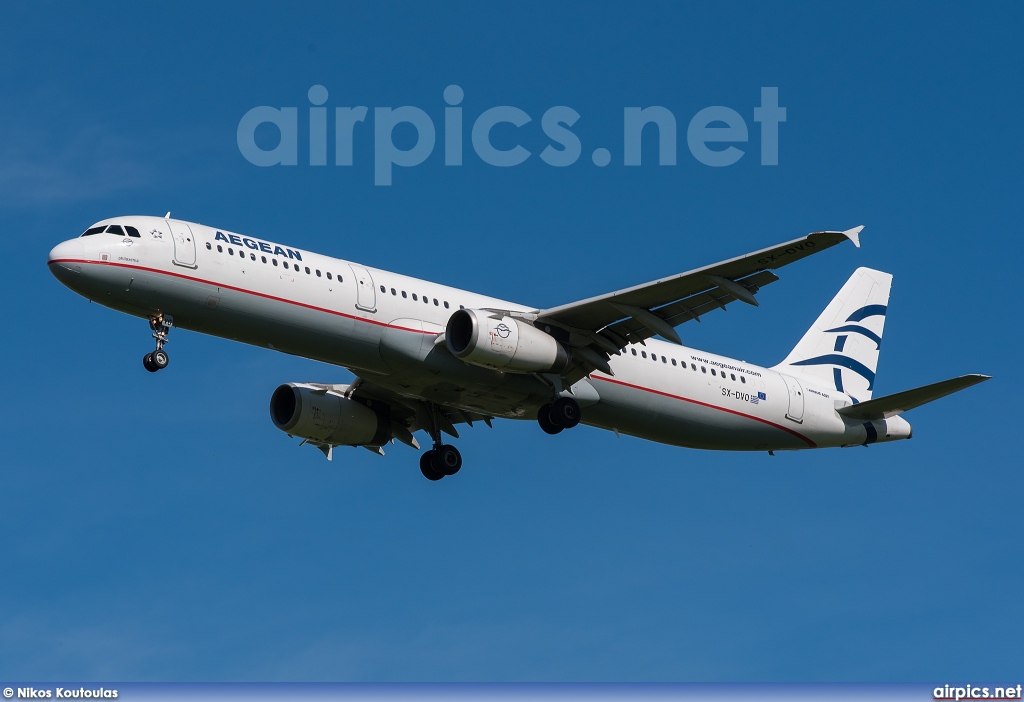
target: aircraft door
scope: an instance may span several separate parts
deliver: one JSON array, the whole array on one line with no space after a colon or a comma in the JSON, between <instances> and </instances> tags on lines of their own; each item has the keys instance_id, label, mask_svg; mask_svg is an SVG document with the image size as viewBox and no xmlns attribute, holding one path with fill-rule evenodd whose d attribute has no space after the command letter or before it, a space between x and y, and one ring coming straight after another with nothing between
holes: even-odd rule
<instances>
[{"instance_id":1,"label":"aircraft door","mask_svg":"<svg viewBox=\"0 0 1024 702\"><path fill-rule=\"evenodd\" d=\"M787 418L798 423L802 423L804 412L804 402L803 389L798 380L792 377L782 374L781 376L786 384L789 396L789 409L786 415Z\"/></svg>"},{"instance_id":2,"label":"aircraft door","mask_svg":"<svg viewBox=\"0 0 1024 702\"><path fill-rule=\"evenodd\" d=\"M174 263L181 266L192 268L196 268L196 247L194 237L188 225L183 222L167 220L171 233L174 244Z\"/></svg>"},{"instance_id":3,"label":"aircraft door","mask_svg":"<svg viewBox=\"0 0 1024 702\"><path fill-rule=\"evenodd\" d=\"M357 295L356 307L362 310L372 312L376 311L375 307L376 293L374 287L374 283L370 274L364 267L352 264L350 266L356 283Z\"/></svg>"}]
</instances>

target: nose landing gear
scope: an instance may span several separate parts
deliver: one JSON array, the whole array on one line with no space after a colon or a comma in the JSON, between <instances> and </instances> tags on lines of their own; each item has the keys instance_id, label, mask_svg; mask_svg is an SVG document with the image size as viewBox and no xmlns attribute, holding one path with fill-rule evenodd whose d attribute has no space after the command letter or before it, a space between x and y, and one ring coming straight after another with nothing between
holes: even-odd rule
<instances>
[{"instance_id":1,"label":"nose landing gear","mask_svg":"<svg viewBox=\"0 0 1024 702\"><path fill-rule=\"evenodd\" d=\"M149 318L150 326L153 331L156 347L154 352L146 354L143 359L143 366L150 372L155 372L167 367L169 358L163 347L168 341L167 336L173 325L172 316L160 314Z\"/></svg>"}]
</instances>

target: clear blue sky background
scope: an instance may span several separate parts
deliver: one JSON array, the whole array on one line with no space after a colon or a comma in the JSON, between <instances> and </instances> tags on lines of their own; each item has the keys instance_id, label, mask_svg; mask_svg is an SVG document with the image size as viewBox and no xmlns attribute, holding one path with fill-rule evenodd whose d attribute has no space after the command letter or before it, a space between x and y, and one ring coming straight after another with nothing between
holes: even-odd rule
<instances>
[{"instance_id":1,"label":"clear blue sky background","mask_svg":"<svg viewBox=\"0 0 1024 702\"><path fill-rule=\"evenodd\" d=\"M1019 682L1024 649L1020 346L1021 342L1022 8L1018 2L956 8L936 3L814 4L425 4L171 5L7 3L0 12L0 236L3 242L0 440L0 678L211 680L999 680ZM266 407L275 385L287 381L346 382L342 369L178 330L171 335L169 370L152 376L140 364L152 343L146 323L89 303L61 286L45 269L46 251L103 217L166 213L544 307L706 264L820 229L866 225L862 250L846 245L786 269L755 308L734 309L680 329L687 344L768 365L780 361L856 266L875 267L895 274L876 391L888 393L974 371L996 380L911 413L915 440L894 445L777 455L715 454L665 447L584 427L550 438L531 421L467 430L459 444L467 464L458 477L431 484L419 476L416 452L398 445L384 459L359 449L341 450L333 463L273 428ZM466 165L446 169L440 144L420 167L396 171L393 187L374 187L370 121L357 128L354 166L257 168L241 158L234 136L240 117L256 105L307 107L310 85L328 88L328 107L417 105L442 124L444 87L454 82L465 90ZM739 164L717 169L699 164L686 149L685 130L691 116L710 104L735 108L752 130ZM496 104L519 106L535 119L517 133L534 155L520 167L486 166L467 147L470 120ZM622 166L622 108L653 105L669 107L679 122L678 165L659 168L652 140L638 169ZM584 157L566 169L542 164L540 117L553 104L576 108ZM780 128L780 166L761 167L753 113L763 86L776 86L789 118ZM611 150L612 165L598 169L588 157L597 146ZM495 132L500 146L515 144L516 129Z\"/></svg>"}]
</instances>

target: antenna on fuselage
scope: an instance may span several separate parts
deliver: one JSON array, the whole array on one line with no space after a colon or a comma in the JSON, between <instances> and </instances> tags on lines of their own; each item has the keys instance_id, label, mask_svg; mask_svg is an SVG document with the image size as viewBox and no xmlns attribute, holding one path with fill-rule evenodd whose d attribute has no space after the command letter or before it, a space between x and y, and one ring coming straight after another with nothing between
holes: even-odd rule
<instances>
[{"instance_id":1,"label":"antenna on fuselage","mask_svg":"<svg viewBox=\"0 0 1024 702\"><path fill-rule=\"evenodd\" d=\"M169 219L171 214L171 213L169 210L165 215L165 219Z\"/></svg>"}]
</instances>

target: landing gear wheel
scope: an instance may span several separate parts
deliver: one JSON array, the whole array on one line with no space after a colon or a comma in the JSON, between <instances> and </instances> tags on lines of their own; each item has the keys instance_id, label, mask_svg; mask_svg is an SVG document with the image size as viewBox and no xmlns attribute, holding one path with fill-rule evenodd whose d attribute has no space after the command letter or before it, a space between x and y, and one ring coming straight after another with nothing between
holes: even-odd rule
<instances>
[{"instance_id":1,"label":"landing gear wheel","mask_svg":"<svg viewBox=\"0 0 1024 702\"><path fill-rule=\"evenodd\" d=\"M539 409L537 419L540 426L544 432L550 435L554 435L557 434L563 430L563 428L554 424L551 419L550 414L551 406L550 404L546 404Z\"/></svg>"},{"instance_id":2,"label":"landing gear wheel","mask_svg":"<svg viewBox=\"0 0 1024 702\"><path fill-rule=\"evenodd\" d=\"M556 426L566 429L572 428L579 424L581 417L581 411L578 403L573 399L569 397L560 397L551 404L549 414L551 422Z\"/></svg>"},{"instance_id":3,"label":"landing gear wheel","mask_svg":"<svg viewBox=\"0 0 1024 702\"><path fill-rule=\"evenodd\" d=\"M143 359L143 364L146 370L150 372L155 372L159 369L153 364L152 353L147 353Z\"/></svg>"},{"instance_id":4,"label":"landing gear wheel","mask_svg":"<svg viewBox=\"0 0 1024 702\"><path fill-rule=\"evenodd\" d=\"M437 481L444 477L444 474L434 469L432 463L432 457L435 451L429 450L423 453L420 458L420 469L422 474L430 481Z\"/></svg>"},{"instance_id":5,"label":"landing gear wheel","mask_svg":"<svg viewBox=\"0 0 1024 702\"><path fill-rule=\"evenodd\" d=\"M439 472L444 475L454 475L462 468L462 458L460 453L457 448L451 445L442 445L431 450L431 464L435 471Z\"/></svg>"},{"instance_id":6,"label":"landing gear wheel","mask_svg":"<svg viewBox=\"0 0 1024 702\"><path fill-rule=\"evenodd\" d=\"M157 371L166 368L169 362L169 358L166 352L161 349L159 349L150 354L151 363Z\"/></svg>"}]
</instances>

